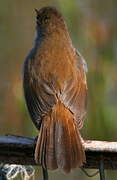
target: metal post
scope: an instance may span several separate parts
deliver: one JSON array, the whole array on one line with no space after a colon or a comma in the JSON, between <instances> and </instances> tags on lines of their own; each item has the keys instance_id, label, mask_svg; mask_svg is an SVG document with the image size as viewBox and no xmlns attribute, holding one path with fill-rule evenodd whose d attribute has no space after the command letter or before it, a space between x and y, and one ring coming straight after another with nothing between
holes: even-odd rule
<instances>
[{"instance_id":1,"label":"metal post","mask_svg":"<svg viewBox=\"0 0 117 180\"><path fill-rule=\"evenodd\" d=\"M7 180L6 175L4 169L2 165L0 165L0 180Z\"/></svg>"},{"instance_id":2,"label":"metal post","mask_svg":"<svg viewBox=\"0 0 117 180\"><path fill-rule=\"evenodd\" d=\"M100 163L99 171L100 175L100 180L105 180L105 176L104 167L103 160L101 160Z\"/></svg>"},{"instance_id":3,"label":"metal post","mask_svg":"<svg viewBox=\"0 0 117 180\"><path fill-rule=\"evenodd\" d=\"M43 180L48 180L49 179L48 176L48 170L43 167L42 166L43 174Z\"/></svg>"}]
</instances>

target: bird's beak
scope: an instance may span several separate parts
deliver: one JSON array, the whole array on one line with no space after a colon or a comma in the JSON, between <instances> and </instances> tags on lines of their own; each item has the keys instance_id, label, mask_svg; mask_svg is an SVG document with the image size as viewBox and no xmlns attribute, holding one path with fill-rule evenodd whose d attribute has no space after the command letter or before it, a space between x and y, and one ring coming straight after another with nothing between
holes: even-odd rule
<instances>
[{"instance_id":1,"label":"bird's beak","mask_svg":"<svg viewBox=\"0 0 117 180\"><path fill-rule=\"evenodd\" d=\"M35 7L35 9L34 9L37 15L39 12Z\"/></svg>"}]
</instances>

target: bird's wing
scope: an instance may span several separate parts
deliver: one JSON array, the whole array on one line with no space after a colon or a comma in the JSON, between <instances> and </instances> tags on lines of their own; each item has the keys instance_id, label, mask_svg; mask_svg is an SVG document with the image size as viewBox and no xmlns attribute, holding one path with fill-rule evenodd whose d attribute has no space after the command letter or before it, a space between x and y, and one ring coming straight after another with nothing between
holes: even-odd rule
<instances>
[{"instance_id":1,"label":"bird's wing","mask_svg":"<svg viewBox=\"0 0 117 180\"><path fill-rule=\"evenodd\" d=\"M23 83L24 93L28 110L33 121L35 125L39 130L40 128L42 118L48 111L52 109L53 106L56 102L56 98L53 87L52 87L51 83L44 82L44 80L41 84L41 81L32 76L32 71L29 61L25 61L24 68Z\"/></svg>"},{"instance_id":2,"label":"bird's wing","mask_svg":"<svg viewBox=\"0 0 117 180\"><path fill-rule=\"evenodd\" d=\"M83 68L83 69L87 74L88 70L87 64L85 60L79 51L76 50L77 60L78 66L79 68L81 64Z\"/></svg>"},{"instance_id":3,"label":"bird's wing","mask_svg":"<svg viewBox=\"0 0 117 180\"><path fill-rule=\"evenodd\" d=\"M33 77L34 72L28 60L26 60L24 66L24 78L23 83L24 89L24 93L28 109L32 119L37 128L39 129L41 124L42 117L49 111L50 111L57 101L57 97L56 96L57 94L51 82L47 82L43 80L40 77L41 81L37 76L37 79L35 74ZM62 91L61 90L61 95L60 99L63 103L75 116L76 122L79 128L81 128L83 124L83 120L86 112L86 99L87 89L86 76L85 72L86 64L84 64L85 61L79 53L76 53L77 59L78 59L77 64L78 64L73 77L67 81L66 82ZM74 73L74 68L73 71Z\"/></svg>"},{"instance_id":4,"label":"bird's wing","mask_svg":"<svg viewBox=\"0 0 117 180\"><path fill-rule=\"evenodd\" d=\"M76 123L79 129L82 128L83 124L83 121L86 113L87 91L87 87L86 74L87 68L86 63L84 59L80 54L81 53L76 52L77 62L77 66L75 70L74 76L72 76L70 80L66 82L62 93L61 100L66 107L73 113L75 117Z\"/></svg>"}]
</instances>

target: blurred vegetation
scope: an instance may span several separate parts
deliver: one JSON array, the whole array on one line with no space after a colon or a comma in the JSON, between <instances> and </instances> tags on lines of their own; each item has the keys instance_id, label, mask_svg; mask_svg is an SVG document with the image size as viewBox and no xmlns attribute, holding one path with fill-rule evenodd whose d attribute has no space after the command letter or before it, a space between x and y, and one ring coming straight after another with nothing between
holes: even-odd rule
<instances>
[{"instance_id":1,"label":"blurred vegetation","mask_svg":"<svg viewBox=\"0 0 117 180\"><path fill-rule=\"evenodd\" d=\"M38 1L30 0L26 1L22 0L1 0L0 3L0 136L9 133L29 136L33 136L37 135L37 132L29 117L24 100L22 86L22 64L27 54L32 47L32 43L35 37L35 15L34 8L39 8L49 5L56 6L62 13L67 23L71 37L75 46L83 55L87 62L89 71L87 75L88 83L88 111L82 134L85 139L92 139L113 141L117 141L117 83L117 18L117 0L84 0L86 1L78 0L71 1L65 0L42 0ZM50 179L65 179L72 180L81 179L83 180L90 179L81 172L81 170L77 170L66 176L59 172L50 172ZM117 175L116 171L108 171L106 180L117 180ZM41 172L37 170L37 176L42 177ZM98 176L91 179L96 180L100 178Z\"/></svg>"}]
</instances>

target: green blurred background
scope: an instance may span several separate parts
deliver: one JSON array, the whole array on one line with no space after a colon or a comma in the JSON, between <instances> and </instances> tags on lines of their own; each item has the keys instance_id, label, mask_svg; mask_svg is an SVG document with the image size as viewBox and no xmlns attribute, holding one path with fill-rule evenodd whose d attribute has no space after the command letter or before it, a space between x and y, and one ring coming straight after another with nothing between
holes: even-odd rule
<instances>
[{"instance_id":1,"label":"green blurred background","mask_svg":"<svg viewBox=\"0 0 117 180\"><path fill-rule=\"evenodd\" d=\"M117 67L117 0L57 0L30 0L26 1L22 0L0 0L0 136L9 133L26 136L36 136L37 132L29 117L24 100L22 86L22 64L27 54L32 47L35 36L35 13L34 8L40 9L41 7L49 5L56 6L62 13L67 23L69 31L75 47L78 49L87 61L89 70L87 75L88 81L88 111L82 134L85 139L91 139L113 141L117 141ZM81 170L77 170L66 176L62 173L57 171L49 173L51 180L57 180L61 178L61 180L82 180L86 180L91 178L86 177ZM106 179L108 180L112 179L117 180L117 175L116 171L106 171ZM39 167L36 171L36 179L42 179L41 169ZM98 180L100 176L96 176L91 180ZM91 170L90 172L95 172Z\"/></svg>"}]
</instances>

